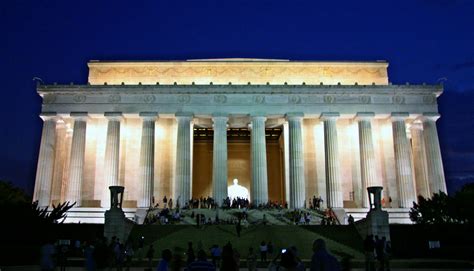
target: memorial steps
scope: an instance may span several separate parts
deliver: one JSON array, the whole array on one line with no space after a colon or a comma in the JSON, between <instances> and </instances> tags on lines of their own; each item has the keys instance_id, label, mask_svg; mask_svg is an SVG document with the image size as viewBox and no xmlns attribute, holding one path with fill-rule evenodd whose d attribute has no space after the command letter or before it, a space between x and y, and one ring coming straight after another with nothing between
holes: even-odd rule
<instances>
[{"instance_id":1,"label":"memorial steps","mask_svg":"<svg viewBox=\"0 0 474 271\"><path fill-rule=\"evenodd\" d=\"M83 207L79 208L73 208L69 211L65 223L81 223L104 224L104 213L107 208L88 208ZM251 210L248 212L249 218L249 222L261 220L264 212L270 225L292 225L293 223L285 217L281 215L284 211L283 209L281 213L276 210L267 211L255 210ZM389 214L389 220L390 224L410 224L412 223L409 217L409 209L405 208L387 208L386 210ZM207 218L210 217L215 220L215 210L203 209L194 209L184 211L185 217L181 224L190 225L194 225L196 220L190 218L191 213L193 210L197 213L203 213ZM345 208L347 216L352 215L355 221L357 221L365 217L368 211L368 208ZM311 224L319 225L321 223L322 215L321 213L314 210L305 210L311 214L312 218ZM222 210L219 211L219 218L226 220L227 218L231 218L230 212L238 212L238 208L226 211ZM127 218L133 220L135 215L136 209L134 208L123 208L124 212Z\"/></svg>"}]
</instances>

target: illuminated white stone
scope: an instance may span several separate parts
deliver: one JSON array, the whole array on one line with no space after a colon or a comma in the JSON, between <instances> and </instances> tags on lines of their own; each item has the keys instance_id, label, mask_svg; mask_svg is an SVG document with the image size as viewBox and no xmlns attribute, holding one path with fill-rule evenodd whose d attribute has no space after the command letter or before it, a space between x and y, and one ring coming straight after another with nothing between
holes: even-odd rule
<instances>
[{"instance_id":1,"label":"illuminated white stone","mask_svg":"<svg viewBox=\"0 0 474 271\"><path fill-rule=\"evenodd\" d=\"M229 197L231 201L236 198L247 199L249 198L249 192L247 188L238 184L238 179L233 179L233 185L229 186L228 186L227 190L228 196Z\"/></svg>"},{"instance_id":2,"label":"illuminated white stone","mask_svg":"<svg viewBox=\"0 0 474 271\"><path fill-rule=\"evenodd\" d=\"M66 140L45 121L39 156L34 197L44 206L67 200L78 201L76 223L82 216L80 210L99 208L104 197L102 192L110 183L125 185L124 208L147 208L157 203L166 195L182 205L191 197L212 196L218 200L227 194L227 179L230 171L242 168L243 174L238 176L241 184L250 190L250 200L262 203L272 200L287 201L291 207L301 208L314 194L324 199L323 206L353 208L360 205L361 194L366 194L361 183L383 185L385 203L392 199L391 207L404 207L395 212L406 212L416 198L415 185L422 184L417 157L425 156L430 192L446 190L435 120L438 116L436 99L443 90L442 86L428 85L390 85L388 79L386 62L357 63L345 62L311 62L233 59L213 61L209 60L160 62L90 62L89 85L40 85L37 92L43 97L42 113L54 112L65 122L63 126L74 134ZM197 122L196 128L212 128L214 118L215 137L207 157L206 176L197 182L193 182L193 122ZM225 121L218 116L226 116L229 127L243 129L248 123L252 122L251 140L239 151L249 153L240 156L238 161L226 159L230 152L225 134ZM265 128L280 128L284 138L279 140L279 153L274 141L265 140ZM423 122L422 134L412 131L410 144L405 129L417 119ZM105 112L121 112L123 116L121 122L106 119ZM153 112L161 117L156 128L154 120L147 120L141 112ZM395 112L406 112L404 122L390 120ZM369 121L358 119L357 112L374 112ZM419 148L421 137L424 141L425 149ZM291 119L292 112L299 112L298 117ZM412 152L415 168L410 166ZM338 112L336 116L328 114L324 112Z\"/></svg>"},{"instance_id":3,"label":"illuminated white stone","mask_svg":"<svg viewBox=\"0 0 474 271\"><path fill-rule=\"evenodd\" d=\"M439 113L425 113L422 118L423 122L423 130L428 169L428 174L430 182L430 189L431 193L437 193L442 192L447 193L444 171L440 148L439 143L438 135L436 125L436 121L439 117Z\"/></svg>"},{"instance_id":4,"label":"illuminated white stone","mask_svg":"<svg viewBox=\"0 0 474 271\"><path fill-rule=\"evenodd\" d=\"M228 117L224 116L215 115L213 118L214 137L213 146L213 197L217 204L221 205L224 199L227 198L227 131L227 125Z\"/></svg>"},{"instance_id":5,"label":"illuminated white stone","mask_svg":"<svg viewBox=\"0 0 474 271\"><path fill-rule=\"evenodd\" d=\"M286 117L288 121L289 131L289 170L290 176L289 181L290 183L289 188L290 192L289 207L297 209L299 208L303 208L305 204L305 190L304 167L302 131L302 123L303 113L289 113Z\"/></svg>"},{"instance_id":6,"label":"illuminated white stone","mask_svg":"<svg viewBox=\"0 0 474 271\"><path fill-rule=\"evenodd\" d=\"M362 204L365 208L369 207L369 203L367 191L367 187L373 186L376 184L375 181L376 176L375 175L375 159L373 143L372 134L371 118L375 117L373 113L358 113L357 116L358 120L359 134L360 154L361 174L362 186L361 184L362 196Z\"/></svg>"},{"instance_id":7,"label":"illuminated white stone","mask_svg":"<svg viewBox=\"0 0 474 271\"><path fill-rule=\"evenodd\" d=\"M394 141L395 163L397 180L399 191L399 205L403 208L410 208L416 200L412 171L410 151L411 151L409 142L407 137L405 120L409 115L406 113L392 113L392 125Z\"/></svg>"},{"instance_id":8,"label":"illuminated white stone","mask_svg":"<svg viewBox=\"0 0 474 271\"><path fill-rule=\"evenodd\" d=\"M252 171L252 196L251 200L254 205L257 206L260 204L266 204L268 201L268 183L267 166L265 129L265 125L266 117L257 115L258 116L252 116L251 129L251 149Z\"/></svg>"},{"instance_id":9,"label":"illuminated white stone","mask_svg":"<svg viewBox=\"0 0 474 271\"><path fill-rule=\"evenodd\" d=\"M140 159L140 163L139 167L140 173L139 189L139 193L137 201L137 208L148 208L152 206L153 202L153 192L154 172L154 168L155 124L157 114L153 112L145 112L139 114L142 118L142 134L141 138Z\"/></svg>"},{"instance_id":10,"label":"illuminated white stone","mask_svg":"<svg viewBox=\"0 0 474 271\"><path fill-rule=\"evenodd\" d=\"M412 123L410 131L412 140L413 162L415 174L416 192L418 196L422 196L426 198L429 198L431 194L428 179L428 174L426 154L425 144L423 134L423 126L419 121L415 121L417 122Z\"/></svg>"},{"instance_id":11,"label":"illuminated white stone","mask_svg":"<svg viewBox=\"0 0 474 271\"><path fill-rule=\"evenodd\" d=\"M110 195L109 186L119 186L119 174L120 134L120 125L122 117L122 113L110 113L106 113L103 115L108 119L107 132L107 137L105 154L104 169L104 178L106 185L104 188L104 196L102 202L102 207L110 207Z\"/></svg>"},{"instance_id":12,"label":"illuminated white stone","mask_svg":"<svg viewBox=\"0 0 474 271\"><path fill-rule=\"evenodd\" d=\"M343 198L341 186L340 173L340 168L339 153L337 131L336 122L339 117L339 113L323 113L321 117L324 121L324 130L326 162L326 191L327 203L328 207L335 208L343 208Z\"/></svg>"},{"instance_id":13,"label":"illuminated white stone","mask_svg":"<svg viewBox=\"0 0 474 271\"><path fill-rule=\"evenodd\" d=\"M50 206L54 162L56 134L56 127L57 117L56 113L48 113L40 115L44 122L37 168L37 172L35 184L35 189L33 197L33 201L38 201L38 206L42 208Z\"/></svg>"},{"instance_id":14,"label":"illuminated white stone","mask_svg":"<svg viewBox=\"0 0 474 271\"><path fill-rule=\"evenodd\" d=\"M191 197L192 187L191 178L192 180L192 142L191 138L192 132L192 121L193 115L189 113L178 113L176 117L178 124L177 154L176 155L176 177L174 198L179 202L180 206L184 207Z\"/></svg>"},{"instance_id":15,"label":"illuminated white stone","mask_svg":"<svg viewBox=\"0 0 474 271\"><path fill-rule=\"evenodd\" d=\"M80 207L82 204L82 184L84 172L84 158L86 139L86 132L88 113L71 113L71 116L74 120L74 124L72 142L70 159L69 174L69 178L67 186L67 192L65 200L71 203L76 203L75 207Z\"/></svg>"}]
</instances>

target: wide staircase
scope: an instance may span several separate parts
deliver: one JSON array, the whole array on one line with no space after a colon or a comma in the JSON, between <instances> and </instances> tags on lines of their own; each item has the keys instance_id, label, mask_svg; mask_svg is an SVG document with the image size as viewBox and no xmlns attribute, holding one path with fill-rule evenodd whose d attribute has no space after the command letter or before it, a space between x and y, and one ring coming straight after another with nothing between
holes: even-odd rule
<instances>
[{"instance_id":1,"label":"wide staircase","mask_svg":"<svg viewBox=\"0 0 474 271\"><path fill-rule=\"evenodd\" d=\"M181 210L181 217L180 221L173 221L170 218L167 224L184 225L197 225L196 216L201 214L205 217L204 221L208 221L210 217L212 224L218 218L221 224L236 224L240 214L246 213L246 219L242 220L241 222L243 226L263 224L274 225L293 225L297 224L316 225L320 225L325 215L323 211L309 209L305 209L304 212L309 215L310 219L308 223L303 223L299 220L295 222L287 209L273 209L267 210L253 209L245 211L242 209L189 209L185 210ZM151 217L155 216L161 211L158 209L149 211L148 216ZM151 224L166 224L158 219L150 219Z\"/></svg>"}]
</instances>

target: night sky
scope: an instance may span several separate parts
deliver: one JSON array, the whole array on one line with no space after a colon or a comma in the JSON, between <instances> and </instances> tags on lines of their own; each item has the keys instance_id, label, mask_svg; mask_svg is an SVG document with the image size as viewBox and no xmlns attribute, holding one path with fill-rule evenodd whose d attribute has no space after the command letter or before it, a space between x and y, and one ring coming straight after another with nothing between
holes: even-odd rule
<instances>
[{"instance_id":1,"label":"night sky","mask_svg":"<svg viewBox=\"0 0 474 271\"><path fill-rule=\"evenodd\" d=\"M445 83L445 92L438 101L441 115L438 126L448 189L452 193L466 183L474 181L474 0L346 1L264 1L260 0L242 1L157 1L86 1L6 0L0 2L0 89L1 93L0 166L0 180L10 181L32 193L41 133L42 122L39 118L41 99L36 92L33 77L41 77L47 85L53 82L83 84L87 82L87 61L92 59L105 60L180 60L200 58L270 58L300 60L354 60L358 61L385 60L389 62L389 79L395 84L414 83Z\"/></svg>"}]
</instances>

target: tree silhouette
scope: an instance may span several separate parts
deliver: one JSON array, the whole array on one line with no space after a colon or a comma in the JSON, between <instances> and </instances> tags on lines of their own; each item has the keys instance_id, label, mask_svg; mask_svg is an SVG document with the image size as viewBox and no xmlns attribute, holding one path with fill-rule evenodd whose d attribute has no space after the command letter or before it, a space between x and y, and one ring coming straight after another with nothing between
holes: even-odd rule
<instances>
[{"instance_id":1,"label":"tree silhouette","mask_svg":"<svg viewBox=\"0 0 474 271\"><path fill-rule=\"evenodd\" d=\"M444 224L448 223L465 224L474 224L474 184L467 184L453 196L449 196L442 192L434 193L432 197L428 199L421 196L418 197L418 203L413 202L413 206L410 210L409 214L411 220L417 224Z\"/></svg>"},{"instance_id":2,"label":"tree silhouette","mask_svg":"<svg viewBox=\"0 0 474 271\"><path fill-rule=\"evenodd\" d=\"M32 203L32 208L37 217L41 219L43 222L52 223L58 224L63 223L67 216L66 215L68 210L72 208L76 203L76 202L72 203L68 202L61 203L56 206L53 203L53 207L51 211L50 210L49 212L47 207L43 208L38 207L38 201L36 201Z\"/></svg>"}]
</instances>

